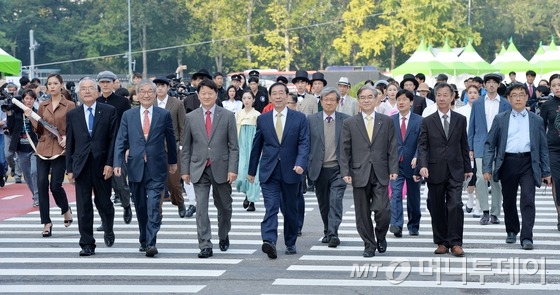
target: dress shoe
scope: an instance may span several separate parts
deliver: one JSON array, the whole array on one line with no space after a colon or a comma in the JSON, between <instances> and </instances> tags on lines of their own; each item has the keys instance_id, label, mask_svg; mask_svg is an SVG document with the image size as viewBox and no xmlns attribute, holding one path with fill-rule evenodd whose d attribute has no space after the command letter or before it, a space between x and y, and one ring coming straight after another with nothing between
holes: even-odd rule
<instances>
[{"instance_id":1,"label":"dress shoe","mask_svg":"<svg viewBox=\"0 0 560 295\"><path fill-rule=\"evenodd\" d=\"M16 185L17 184L21 184L22 182L22 181L21 177L16 177L15 180Z\"/></svg>"},{"instance_id":2,"label":"dress shoe","mask_svg":"<svg viewBox=\"0 0 560 295\"><path fill-rule=\"evenodd\" d=\"M184 218L186 216L187 210L185 205L183 203L182 205L178 206L178 213L180 218Z\"/></svg>"},{"instance_id":3,"label":"dress shoe","mask_svg":"<svg viewBox=\"0 0 560 295\"><path fill-rule=\"evenodd\" d=\"M42 235L44 237L48 237L52 236L52 225L53 227L52 222L48 228L48 230L43 230Z\"/></svg>"},{"instance_id":4,"label":"dress shoe","mask_svg":"<svg viewBox=\"0 0 560 295\"><path fill-rule=\"evenodd\" d=\"M367 258L374 257L375 255L375 251L371 251L365 250L363 253L363 257Z\"/></svg>"},{"instance_id":5,"label":"dress shoe","mask_svg":"<svg viewBox=\"0 0 560 295\"><path fill-rule=\"evenodd\" d=\"M340 240L337 236L333 236L329 239L328 246L328 247L332 248L336 248L339 244L340 246Z\"/></svg>"},{"instance_id":6,"label":"dress shoe","mask_svg":"<svg viewBox=\"0 0 560 295\"><path fill-rule=\"evenodd\" d=\"M465 206L465 210L467 213L471 213L473 209L474 208L470 208L467 206Z\"/></svg>"},{"instance_id":7,"label":"dress shoe","mask_svg":"<svg viewBox=\"0 0 560 295\"><path fill-rule=\"evenodd\" d=\"M196 207L192 205L188 205L190 206L188 207L186 212L185 217L189 217L189 218L193 216L193 215L196 211Z\"/></svg>"},{"instance_id":8,"label":"dress shoe","mask_svg":"<svg viewBox=\"0 0 560 295\"><path fill-rule=\"evenodd\" d=\"M0 187L4 187L5 185L5 177L0 177Z\"/></svg>"},{"instance_id":9,"label":"dress shoe","mask_svg":"<svg viewBox=\"0 0 560 295\"><path fill-rule=\"evenodd\" d=\"M249 207L249 202L247 198L247 196L243 202L243 208L246 209Z\"/></svg>"},{"instance_id":10,"label":"dress shoe","mask_svg":"<svg viewBox=\"0 0 560 295\"><path fill-rule=\"evenodd\" d=\"M229 247L230 243L229 241L229 237L225 237L227 238L224 240L220 240L219 243L219 247L221 251L227 251Z\"/></svg>"},{"instance_id":11,"label":"dress shoe","mask_svg":"<svg viewBox=\"0 0 560 295\"><path fill-rule=\"evenodd\" d=\"M288 255L293 255L297 254L296 247L295 245L291 246L286 247L285 254Z\"/></svg>"},{"instance_id":12,"label":"dress shoe","mask_svg":"<svg viewBox=\"0 0 560 295\"><path fill-rule=\"evenodd\" d=\"M444 254L449 252L449 248L442 244L440 244L434 252L434 254Z\"/></svg>"},{"instance_id":13,"label":"dress shoe","mask_svg":"<svg viewBox=\"0 0 560 295\"><path fill-rule=\"evenodd\" d=\"M484 211L483 215L480 220L480 224L483 225L488 225L490 220L490 218L489 213L485 212Z\"/></svg>"},{"instance_id":14,"label":"dress shoe","mask_svg":"<svg viewBox=\"0 0 560 295\"><path fill-rule=\"evenodd\" d=\"M212 248L205 248L201 250L198 255L198 258L208 258L213 256L213 252Z\"/></svg>"},{"instance_id":15,"label":"dress shoe","mask_svg":"<svg viewBox=\"0 0 560 295\"><path fill-rule=\"evenodd\" d=\"M150 246L146 247L146 252L145 256L149 257L153 257L157 254L159 253L157 248L154 246Z\"/></svg>"},{"instance_id":16,"label":"dress shoe","mask_svg":"<svg viewBox=\"0 0 560 295\"><path fill-rule=\"evenodd\" d=\"M508 232L507 234L506 243L511 244L515 243L516 241L516 234L512 232Z\"/></svg>"},{"instance_id":17,"label":"dress shoe","mask_svg":"<svg viewBox=\"0 0 560 295\"><path fill-rule=\"evenodd\" d=\"M387 249L387 242L384 238L383 240L378 240L377 245L377 249L379 252L380 253L385 253Z\"/></svg>"},{"instance_id":18,"label":"dress shoe","mask_svg":"<svg viewBox=\"0 0 560 295\"><path fill-rule=\"evenodd\" d=\"M328 243L329 242L329 238L327 236L323 236L322 241L321 239L321 243Z\"/></svg>"},{"instance_id":19,"label":"dress shoe","mask_svg":"<svg viewBox=\"0 0 560 295\"><path fill-rule=\"evenodd\" d=\"M132 219L132 211L130 206L124 208L123 217L123 221L124 219L125 224L130 224L130 223Z\"/></svg>"},{"instance_id":20,"label":"dress shoe","mask_svg":"<svg viewBox=\"0 0 560 295\"><path fill-rule=\"evenodd\" d=\"M558 223L557 224L557 230L560 231L560 222Z\"/></svg>"},{"instance_id":21,"label":"dress shoe","mask_svg":"<svg viewBox=\"0 0 560 295\"><path fill-rule=\"evenodd\" d=\"M147 248L146 246L140 246L139 248L139 252L146 252Z\"/></svg>"},{"instance_id":22,"label":"dress shoe","mask_svg":"<svg viewBox=\"0 0 560 295\"><path fill-rule=\"evenodd\" d=\"M409 230L409 234L412 236L417 236L419 235L419 231L416 229L411 229L413 230Z\"/></svg>"},{"instance_id":23,"label":"dress shoe","mask_svg":"<svg viewBox=\"0 0 560 295\"><path fill-rule=\"evenodd\" d=\"M248 207L247 210L249 212L255 211L255 207L254 202L250 202Z\"/></svg>"},{"instance_id":24,"label":"dress shoe","mask_svg":"<svg viewBox=\"0 0 560 295\"><path fill-rule=\"evenodd\" d=\"M390 229L389 227L390 232L394 234L394 236L399 238L402 237L402 229L399 227L394 225L390 225ZM381 250L380 252L382 253Z\"/></svg>"},{"instance_id":25,"label":"dress shoe","mask_svg":"<svg viewBox=\"0 0 560 295\"><path fill-rule=\"evenodd\" d=\"M451 250L452 255L457 256L455 257L460 257L464 256L464 252L461 246L457 245L456 245L452 247Z\"/></svg>"},{"instance_id":26,"label":"dress shoe","mask_svg":"<svg viewBox=\"0 0 560 295\"><path fill-rule=\"evenodd\" d=\"M522 249L527 250L533 250L533 245L532 241L531 241L527 239L526 239L522 241L521 246L522 244Z\"/></svg>"},{"instance_id":27,"label":"dress shoe","mask_svg":"<svg viewBox=\"0 0 560 295\"><path fill-rule=\"evenodd\" d=\"M500 224L500 221L497 216L493 215L491 215L490 223L491 222L493 224Z\"/></svg>"},{"instance_id":28,"label":"dress shoe","mask_svg":"<svg viewBox=\"0 0 560 295\"><path fill-rule=\"evenodd\" d=\"M67 213L71 214L70 215L69 219L65 219L67 218L69 218L65 216L64 218L65 218L64 221L64 225L65 227L69 227L72 224L73 220L72 215L72 211L70 207L69 207L67 211L67 212L63 214L66 215L66 213Z\"/></svg>"},{"instance_id":29,"label":"dress shoe","mask_svg":"<svg viewBox=\"0 0 560 295\"><path fill-rule=\"evenodd\" d=\"M105 233L104 236L104 241L106 246L108 247L112 247L114 243L115 237L114 232L112 231L109 233Z\"/></svg>"},{"instance_id":30,"label":"dress shoe","mask_svg":"<svg viewBox=\"0 0 560 295\"><path fill-rule=\"evenodd\" d=\"M93 248L85 247L87 248L83 248L79 253L79 256L90 256L95 255L95 249Z\"/></svg>"},{"instance_id":31,"label":"dress shoe","mask_svg":"<svg viewBox=\"0 0 560 295\"><path fill-rule=\"evenodd\" d=\"M277 253L275 245L270 242L266 241L264 241L262 246L261 249L270 259L276 259L277 257Z\"/></svg>"},{"instance_id":32,"label":"dress shoe","mask_svg":"<svg viewBox=\"0 0 560 295\"><path fill-rule=\"evenodd\" d=\"M98 226L96 230L99 231L104 231L104 227L102 223L99 227Z\"/></svg>"}]
</instances>

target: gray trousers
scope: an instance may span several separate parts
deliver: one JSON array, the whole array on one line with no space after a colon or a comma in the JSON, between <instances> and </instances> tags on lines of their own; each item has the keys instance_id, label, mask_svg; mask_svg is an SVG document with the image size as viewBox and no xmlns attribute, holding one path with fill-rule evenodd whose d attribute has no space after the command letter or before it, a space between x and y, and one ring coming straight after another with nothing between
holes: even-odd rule
<instances>
[{"instance_id":1,"label":"gray trousers","mask_svg":"<svg viewBox=\"0 0 560 295\"><path fill-rule=\"evenodd\" d=\"M322 168L318 177L314 182L316 195L318 202L320 212L324 227L324 235L328 237L338 236L338 229L341 223L342 217L344 193L347 185L341 178L338 165L337 167L326 168Z\"/></svg>"},{"instance_id":2,"label":"gray trousers","mask_svg":"<svg viewBox=\"0 0 560 295\"><path fill-rule=\"evenodd\" d=\"M502 203L502 188L500 182L490 181L491 188L492 202L491 207L489 207L489 199L487 181L484 179L482 171L482 158L476 158L477 176L476 186L476 190L477 198L480 204L481 211L490 211L490 215L500 216ZM494 165L491 167L494 168Z\"/></svg>"}]
</instances>

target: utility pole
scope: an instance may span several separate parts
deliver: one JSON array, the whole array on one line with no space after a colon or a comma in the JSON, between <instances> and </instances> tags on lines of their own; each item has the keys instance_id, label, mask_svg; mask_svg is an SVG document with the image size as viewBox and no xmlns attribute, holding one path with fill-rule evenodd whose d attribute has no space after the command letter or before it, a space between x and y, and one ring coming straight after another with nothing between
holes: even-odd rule
<instances>
[{"instance_id":1,"label":"utility pole","mask_svg":"<svg viewBox=\"0 0 560 295\"><path fill-rule=\"evenodd\" d=\"M468 16L467 23L469 27L471 24L471 1L473 0L469 0L468 3Z\"/></svg>"},{"instance_id":2,"label":"utility pole","mask_svg":"<svg viewBox=\"0 0 560 295\"><path fill-rule=\"evenodd\" d=\"M132 65L131 46L131 0L127 0L128 8L128 56L128 75L129 83L132 83Z\"/></svg>"},{"instance_id":3,"label":"utility pole","mask_svg":"<svg viewBox=\"0 0 560 295\"><path fill-rule=\"evenodd\" d=\"M30 54L30 60L29 75L29 79L34 79L35 67L34 53L37 48L39 45L39 44L35 42L34 35L34 31L32 30L29 31L30 47L29 46Z\"/></svg>"}]
</instances>

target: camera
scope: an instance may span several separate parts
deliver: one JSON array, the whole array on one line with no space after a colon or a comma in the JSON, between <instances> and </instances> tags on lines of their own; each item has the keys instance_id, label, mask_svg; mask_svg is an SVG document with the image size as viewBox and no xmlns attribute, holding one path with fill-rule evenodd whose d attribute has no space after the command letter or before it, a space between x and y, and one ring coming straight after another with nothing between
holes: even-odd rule
<instances>
[{"instance_id":1,"label":"camera","mask_svg":"<svg viewBox=\"0 0 560 295\"><path fill-rule=\"evenodd\" d=\"M3 112L7 112L13 110L17 108L18 107L14 105L12 101L12 95L8 92L5 89L8 84L6 83L0 87L0 110Z\"/></svg>"}]
</instances>

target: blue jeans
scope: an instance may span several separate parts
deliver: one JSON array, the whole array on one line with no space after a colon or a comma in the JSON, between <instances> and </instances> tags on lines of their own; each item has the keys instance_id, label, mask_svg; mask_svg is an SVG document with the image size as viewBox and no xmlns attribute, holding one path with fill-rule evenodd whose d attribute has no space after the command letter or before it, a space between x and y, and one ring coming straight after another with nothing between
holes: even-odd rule
<instances>
[{"instance_id":1,"label":"blue jeans","mask_svg":"<svg viewBox=\"0 0 560 295\"><path fill-rule=\"evenodd\" d=\"M33 200L38 200L37 175L37 163L36 157L33 152L22 152L18 151L17 153L19 160L19 164L26 183L32 194Z\"/></svg>"}]
</instances>

